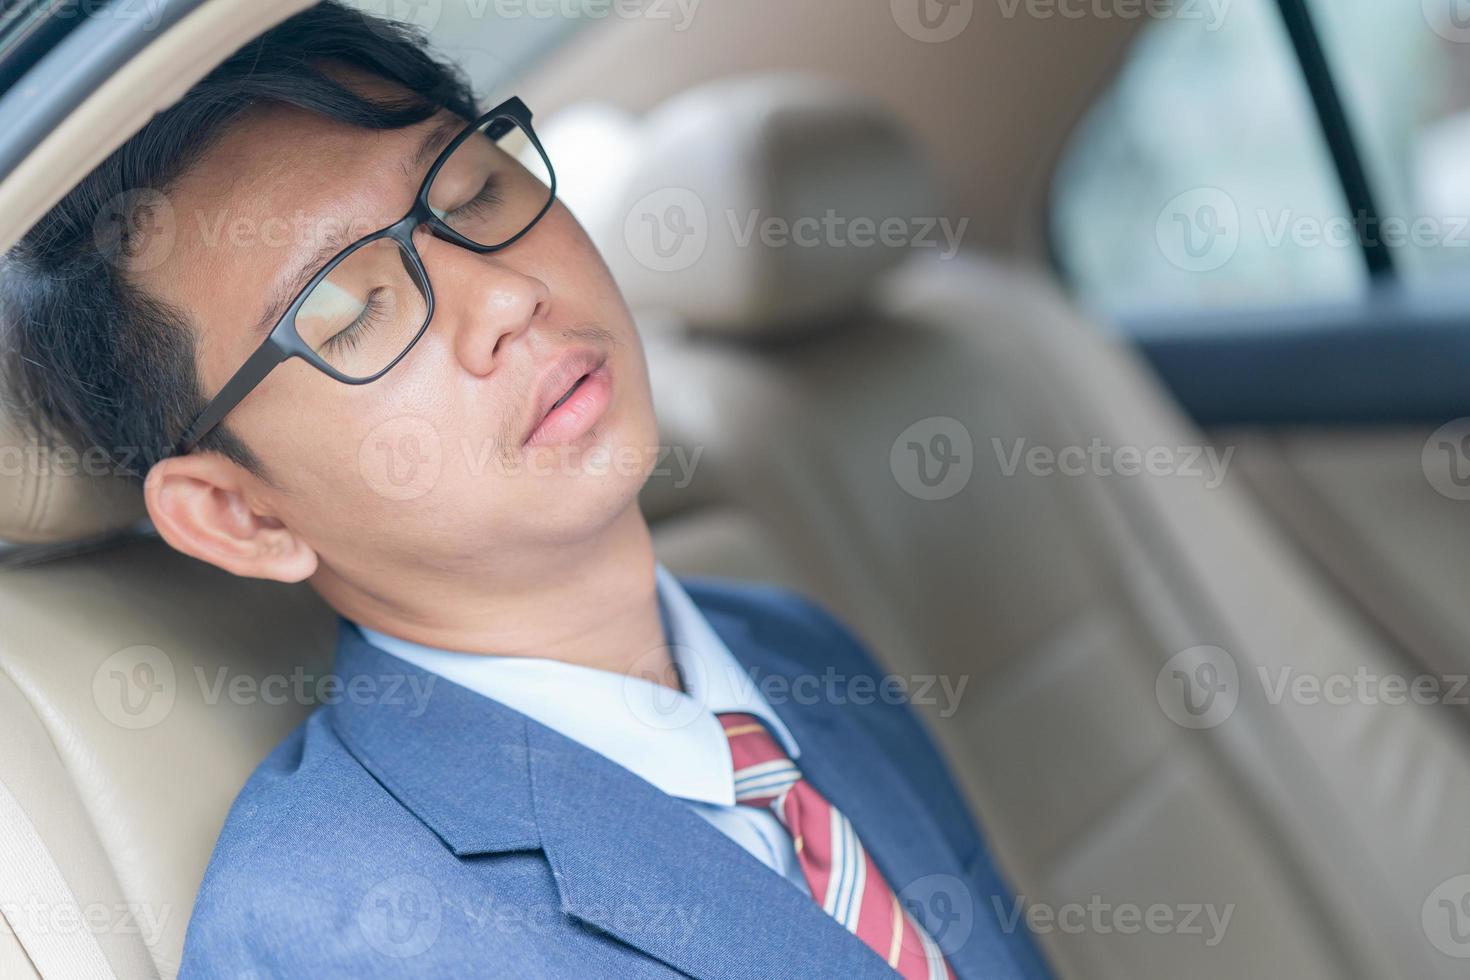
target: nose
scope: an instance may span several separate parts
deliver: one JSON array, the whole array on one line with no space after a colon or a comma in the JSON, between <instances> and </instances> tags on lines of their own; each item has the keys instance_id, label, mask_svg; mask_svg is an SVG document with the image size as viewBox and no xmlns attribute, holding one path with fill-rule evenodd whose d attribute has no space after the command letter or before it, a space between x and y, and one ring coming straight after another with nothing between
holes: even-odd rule
<instances>
[{"instance_id":1,"label":"nose","mask_svg":"<svg viewBox=\"0 0 1470 980\"><path fill-rule=\"evenodd\" d=\"M476 375L488 375L502 359L508 344L550 313L550 290L542 280L512 267L495 254L480 255L425 234L416 243L434 288L436 328L453 331L451 342L456 355L465 369Z\"/></svg>"}]
</instances>

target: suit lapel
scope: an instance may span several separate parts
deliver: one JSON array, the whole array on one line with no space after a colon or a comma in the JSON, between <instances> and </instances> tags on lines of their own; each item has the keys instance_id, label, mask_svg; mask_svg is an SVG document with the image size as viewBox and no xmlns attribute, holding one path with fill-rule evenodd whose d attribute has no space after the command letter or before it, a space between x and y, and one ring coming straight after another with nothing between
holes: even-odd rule
<instances>
[{"instance_id":1,"label":"suit lapel","mask_svg":"<svg viewBox=\"0 0 1470 980\"><path fill-rule=\"evenodd\" d=\"M370 645L351 624L343 621L334 667L343 691L365 690L382 693L370 698L345 696L329 707L329 721L349 752L407 809L434 831L452 852L460 857L539 847L539 833L531 804L526 755L525 716Z\"/></svg>"},{"instance_id":2,"label":"suit lapel","mask_svg":"<svg viewBox=\"0 0 1470 980\"><path fill-rule=\"evenodd\" d=\"M670 797L622 768L611 764L595 765L582 754L595 755L548 730L535 725L529 729L532 785L543 848L554 871L565 911L684 973L701 978L763 978L793 975L826 975L891 980L893 975L877 956L820 909L818 905L694 813L685 802Z\"/></svg>"},{"instance_id":3,"label":"suit lapel","mask_svg":"<svg viewBox=\"0 0 1470 980\"><path fill-rule=\"evenodd\" d=\"M331 721L350 752L400 801L461 857L542 848L552 868L564 912L689 975L704 978L784 976L795 973L892 979L881 959L822 911L821 907L677 800L599 754L503 706L368 645L352 625L343 623L336 668L346 689L357 675L402 683L405 691L427 690L427 698L345 699L332 707ZM820 700L815 704L772 703L801 747L800 768L814 787L849 817L885 878L898 894L931 875L967 890L974 882L904 775L847 706ZM777 674L790 681L813 672L777 649L778 640L755 636L744 618L718 609L701 609L742 666L756 678ZM1015 975L1002 944L990 935L948 951L951 965L960 978ZM989 918L988 896L971 895L976 928Z\"/></svg>"},{"instance_id":4,"label":"suit lapel","mask_svg":"<svg viewBox=\"0 0 1470 980\"><path fill-rule=\"evenodd\" d=\"M344 699L330 708L332 725L350 752L403 805L429 826L459 858L540 848L547 856L565 913L688 975L701 978L752 978L817 973L892 980L885 964L797 889L674 798L597 753L497 703L372 647L350 624L343 623L335 668L347 690L357 677L371 680L377 691L405 678L404 690L428 690L427 698Z\"/></svg>"}]
</instances>

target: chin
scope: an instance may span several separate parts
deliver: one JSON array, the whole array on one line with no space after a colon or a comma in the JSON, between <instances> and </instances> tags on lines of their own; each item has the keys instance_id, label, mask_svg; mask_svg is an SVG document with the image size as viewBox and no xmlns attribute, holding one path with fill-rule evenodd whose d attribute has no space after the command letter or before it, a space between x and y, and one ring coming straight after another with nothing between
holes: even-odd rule
<instances>
[{"instance_id":1,"label":"chin","mask_svg":"<svg viewBox=\"0 0 1470 980\"><path fill-rule=\"evenodd\" d=\"M570 485L562 485L555 496L547 495L538 505L537 513L528 517L535 529L533 533L544 543L575 548L616 523L632 508L636 508L640 483L623 477L616 478L581 479Z\"/></svg>"}]
</instances>

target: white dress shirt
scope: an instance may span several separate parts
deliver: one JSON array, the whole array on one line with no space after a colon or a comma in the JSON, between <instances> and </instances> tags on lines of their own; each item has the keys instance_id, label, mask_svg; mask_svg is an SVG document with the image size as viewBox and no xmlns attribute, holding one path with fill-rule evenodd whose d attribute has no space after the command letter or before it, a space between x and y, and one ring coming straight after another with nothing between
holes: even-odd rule
<instances>
[{"instance_id":1,"label":"white dress shirt","mask_svg":"<svg viewBox=\"0 0 1470 980\"><path fill-rule=\"evenodd\" d=\"M800 747L676 578L659 563L656 567L657 592L666 635L685 689L683 693L644 678L544 659L455 652L423 646L361 627L362 634L374 646L519 712L615 762L666 793L686 801L697 814L805 893L810 895L789 834L769 809L736 804L730 747L716 713L735 711L751 714L765 722L794 761Z\"/></svg>"}]
</instances>

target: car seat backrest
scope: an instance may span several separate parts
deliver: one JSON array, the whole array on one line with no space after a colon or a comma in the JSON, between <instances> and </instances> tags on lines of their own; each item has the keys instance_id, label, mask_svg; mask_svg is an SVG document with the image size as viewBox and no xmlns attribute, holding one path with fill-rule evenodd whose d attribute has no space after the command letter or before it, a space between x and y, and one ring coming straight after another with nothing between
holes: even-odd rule
<instances>
[{"instance_id":1,"label":"car seat backrest","mask_svg":"<svg viewBox=\"0 0 1470 980\"><path fill-rule=\"evenodd\" d=\"M1048 908L1166 908L1177 929L1049 928L1040 937L1064 975L1090 978L1150 976L1452 977L1460 969L1441 899L1470 868L1470 762L1464 729L1448 711L1411 704L1315 705L1267 696L1280 676L1390 675L1405 665L1281 538L1132 351L1077 315L1044 277L1024 268L918 247L881 277L868 256L825 239L810 250L790 243L731 245L712 219L708 246L681 274L639 273L629 299L669 322L649 343L656 404L671 452L645 497L661 556L676 569L781 580L812 593L855 627L916 694L979 810L1002 862L1025 897ZM595 233L614 258L640 245L626 218L674 174L709 214L810 215L833 199L806 164L770 152L806 153L797 120L825 116L825 130L899 134L895 126L850 118L872 110L800 81L763 79L685 93L676 114L651 113L635 140L658 151ZM900 216L923 170L882 167L841 215ZM799 324L767 312L792 267L834 269L829 303L804 293ZM834 187L859 186L865 156L813 153ZM702 178L714 126L727 148L715 179ZM1218 936L1182 925L1208 910L1231 917ZM1200 682L1208 665L1233 677L1212 702ZM744 98L778 100L780 109L726 111ZM755 173L731 174L729 160L761 161ZM870 154L889 161L911 152L905 145ZM720 282L733 248L739 270Z\"/></svg>"}]
</instances>

